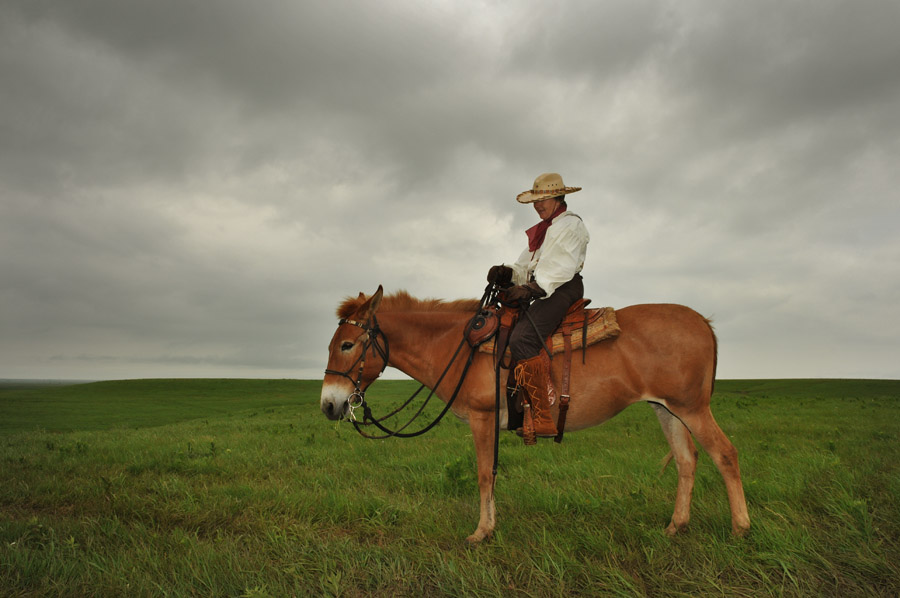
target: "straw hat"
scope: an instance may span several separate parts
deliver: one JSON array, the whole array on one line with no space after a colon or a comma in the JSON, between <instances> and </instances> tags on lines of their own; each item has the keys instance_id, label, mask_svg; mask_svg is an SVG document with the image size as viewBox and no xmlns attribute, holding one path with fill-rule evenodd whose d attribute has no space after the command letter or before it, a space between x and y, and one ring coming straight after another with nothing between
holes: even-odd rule
<instances>
[{"instance_id":1,"label":"straw hat","mask_svg":"<svg viewBox=\"0 0 900 598\"><path fill-rule=\"evenodd\" d=\"M542 200L580 191L582 187L566 187L563 182L562 177L556 173L545 173L537 177L534 182L532 190L523 192L518 195L516 199L521 203L531 203Z\"/></svg>"}]
</instances>

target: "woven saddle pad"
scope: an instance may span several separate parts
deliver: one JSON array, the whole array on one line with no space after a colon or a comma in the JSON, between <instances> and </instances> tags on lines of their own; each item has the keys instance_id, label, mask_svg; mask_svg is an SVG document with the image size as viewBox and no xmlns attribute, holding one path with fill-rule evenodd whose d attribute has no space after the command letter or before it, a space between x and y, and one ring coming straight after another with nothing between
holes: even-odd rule
<instances>
[{"instance_id":1,"label":"woven saddle pad","mask_svg":"<svg viewBox=\"0 0 900 598\"><path fill-rule=\"evenodd\" d=\"M615 311L612 307L588 309L568 315L564 321L551 337L549 345L553 355L564 352L565 343L563 332L564 327L571 330L571 346L573 350L580 349L585 345L585 337L587 346L618 336L620 332ZM496 336L490 340L480 345L479 350L488 353L495 353ZM587 317L587 330L585 336L583 328L585 317Z\"/></svg>"}]
</instances>

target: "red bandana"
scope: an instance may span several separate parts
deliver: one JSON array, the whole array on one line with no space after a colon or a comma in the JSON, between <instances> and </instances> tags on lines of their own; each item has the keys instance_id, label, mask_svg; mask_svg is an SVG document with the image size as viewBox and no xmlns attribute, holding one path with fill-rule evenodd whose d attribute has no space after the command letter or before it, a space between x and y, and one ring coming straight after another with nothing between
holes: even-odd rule
<instances>
[{"instance_id":1,"label":"red bandana","mask_svg":"<svg viewBox=\"0 0 900 598\"><path fill-rule=\"evenodd\" d=\"M561 204L551 216L526 230L529 242L529 250L533 252L538 250L543 244L547 230L551 225L555 218L566 211L567 207L565 204Z\"/></svg>"}]
</instances>

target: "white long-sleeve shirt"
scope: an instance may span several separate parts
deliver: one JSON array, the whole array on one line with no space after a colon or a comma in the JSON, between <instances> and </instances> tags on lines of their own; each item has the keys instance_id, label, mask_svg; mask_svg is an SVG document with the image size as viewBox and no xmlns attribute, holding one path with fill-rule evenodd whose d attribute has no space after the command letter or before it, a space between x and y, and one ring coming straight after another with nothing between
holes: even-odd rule
<instances>
[{"instance_id":1,"label":"white long-sleeve shirt","mask_svg":"<svg viewBox=\"0 0 900 598\"><path fill-rule=\"evenodd\" d=\"M555 218L548 229L542 246L533 252L526 248L512 266L514 284L526 284L533 279L546 293L545 298L551 296L558 287L569 281L582 270L586 254L586 249L590 236L580 217L571 212L566 211Z\"/></svg>"}]
</instances>

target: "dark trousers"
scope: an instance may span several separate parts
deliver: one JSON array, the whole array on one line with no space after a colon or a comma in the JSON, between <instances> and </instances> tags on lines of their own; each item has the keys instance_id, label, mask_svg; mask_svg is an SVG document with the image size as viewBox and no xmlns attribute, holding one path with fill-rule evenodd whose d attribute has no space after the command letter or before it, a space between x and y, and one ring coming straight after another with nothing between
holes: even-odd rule
<instances>
[{"instance_id":1,"label":"dark trousers","mask_svg":"<svg viewBox=\"0 0 900 598\"><path fill-rule=\"evenodd\" d=\"M513 361L521 361L535 356L539 354L548 336L552 334L559 325L569 307L584 296L583 280L580 274L576 274L574 278L556 289L554 293L548 298L535 300L528 309L526 313L521 313L517 322L510 335L509 344L511 355Z\"/></svg>"}]
</instances>

